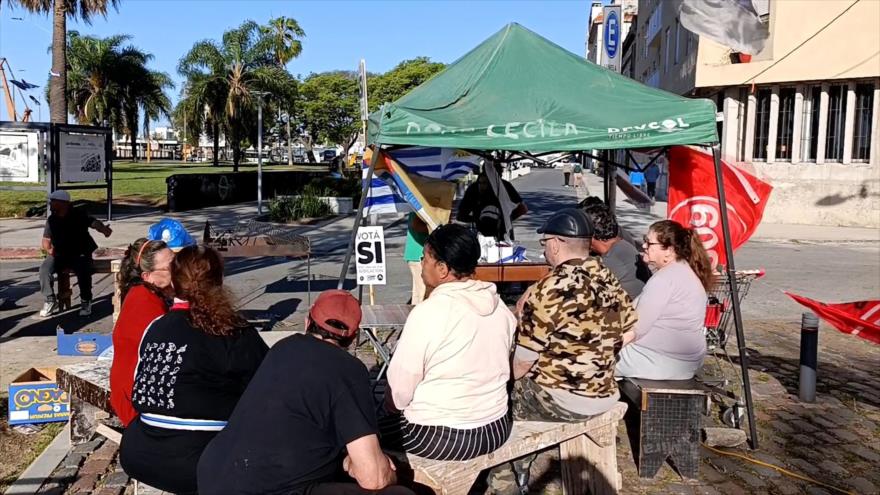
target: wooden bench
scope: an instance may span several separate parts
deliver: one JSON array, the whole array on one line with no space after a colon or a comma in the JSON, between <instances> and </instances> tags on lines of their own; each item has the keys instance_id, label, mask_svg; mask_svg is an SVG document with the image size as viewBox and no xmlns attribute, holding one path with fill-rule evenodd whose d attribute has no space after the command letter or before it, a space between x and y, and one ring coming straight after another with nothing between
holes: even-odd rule
<instances>
[{"instance_id":1,"label":"wooden bench","mask_svg":"<svg viewBox=\"0 0 880 495\"><path fill-rule=\"evenodd\" d=\"M702 418L706 405L706 391L696 380L674 381L661 381L627 378L621 382L621 394L635 405L639 415L638 428L638 445L633 449L637 451L639 477L644 478L653 478L665 462L669 459L683 478L697 478L700 464L700 447Z\"/></svg>"},{"instance_id":2,"label":"wooden bench","mask_svg":"<svg viewBox=\"0 0 880 495\"><path fill-rule=\"evenodd\" d=\"M120 309L120 289L116 279L116 274L120 270L121 264L121 259L98 258L93 260L93 273L105 273L113 275L114 287L114 295L112 299L113 307L113 321L115 322L118 316ZM70 269L66 269L58 272L56 275L58 283L57 299L61 308L65 310L72 308L72 293L70 277L75 273Z\"/></svg>"},{"instance_id":3,"label":"wooden bench","mask_svg":"<svg viewBox=\"0 0 880 495\"><path fill-rule=\"evenodd\" d=\"M494 467L555 445L559 446L562 473L563 493L569 495L584 495L588 493L595 495L615 494L619 492L622 482L617 463L616 435L618 422L623 418L627 408L625 403L619 402L610 411L580 423L555 423L524 421L515 421L510 438L501 448L489 454L466 461L438 461L407 455L405 461L412 468L415 482L427 486L440 495L466 495L482 470Z\"/></svg>"}]
</instances>

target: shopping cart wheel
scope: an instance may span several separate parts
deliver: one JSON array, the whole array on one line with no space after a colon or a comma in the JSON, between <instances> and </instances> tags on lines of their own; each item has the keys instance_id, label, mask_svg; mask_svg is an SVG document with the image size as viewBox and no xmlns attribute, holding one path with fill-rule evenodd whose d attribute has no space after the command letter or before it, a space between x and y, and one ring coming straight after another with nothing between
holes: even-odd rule
<instances>
[{"instance_id":1,"label":"shopping cart wheel","mask_svg":"<svg viewBox=\"0 0 880 495\"><path fill-rule=\"evenodd\" d=\"M739 428L743 425L744 413L744 407L740 404L735 404L727 409L723 412L722 421L728 426L734 428Z\"/></svg>"}]
</instances>

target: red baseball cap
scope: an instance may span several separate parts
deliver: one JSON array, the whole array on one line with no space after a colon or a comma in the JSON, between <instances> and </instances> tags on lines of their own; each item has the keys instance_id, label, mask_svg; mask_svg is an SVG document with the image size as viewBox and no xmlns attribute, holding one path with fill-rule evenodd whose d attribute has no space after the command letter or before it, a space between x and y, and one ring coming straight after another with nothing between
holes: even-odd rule
<instances>
[{"instance_id":1,"label":"red baseball cap","mask_svg":"<svg viewBox=\"0 0 880 495\"><path fill-rule=\"evenodd\" d=\"M359 329L362 313L358 300L347 291L338 289L323 291L315 301L310 309L309 316L314 323L327 332L346 338L356 335ZM338 328L343 325L346 329Z\"/></svg>"}]
</instances>

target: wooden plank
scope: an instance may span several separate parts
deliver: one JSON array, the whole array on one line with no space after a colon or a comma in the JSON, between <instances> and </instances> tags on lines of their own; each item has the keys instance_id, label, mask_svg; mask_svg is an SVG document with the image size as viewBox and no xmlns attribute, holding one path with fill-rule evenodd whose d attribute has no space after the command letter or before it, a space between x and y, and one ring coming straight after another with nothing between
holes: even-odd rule
<instances>
[{"instance_id":1,"label":"wooden plank","mask_svg":"<svg viewBox=\"0 0 880 495\"><path fill-rule=\"evenodd\" d=\"M492 264L481 264L477 266L475 273L474 278L478 280L493 282L533 282L539 280L551 270L550 266L544 263L509 263L501 264L496 263Z\"/></svg>"}]
</instances>

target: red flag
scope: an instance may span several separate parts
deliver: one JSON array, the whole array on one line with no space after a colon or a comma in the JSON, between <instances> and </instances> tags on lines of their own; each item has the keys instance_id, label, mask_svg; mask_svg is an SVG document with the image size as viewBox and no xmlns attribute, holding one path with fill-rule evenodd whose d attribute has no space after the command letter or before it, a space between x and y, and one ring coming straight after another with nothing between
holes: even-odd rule
<instances>
[{"instance_id":1,"label":"red flag","mask_svg":"<svg viewBox=\"0 0 880 495\"><path fill-rule=\"evenodd\" d=\"M851 334L880 345L880 300L874 300L834 304L828 304L790 293L784 292L790 297L799 303L807 307L838 330L844 333Z\"/></svg>"},{"instance_id":2,"label":"red flag","mask_svg":"<svg viewBox=\"0 0 880 495\"><path fill-rule=\"evenodd\" d=\"M668 218L695 229L699 234L713 262L713 266L726 264L713 157L710 153L686 146L675 146L670 148L668 155L669 167L669 180ZM722 162L724 184L732 245L735 250L749 239L759 225L772 188L769 184L726 162Z\"/></svg>"}]
</instances>

